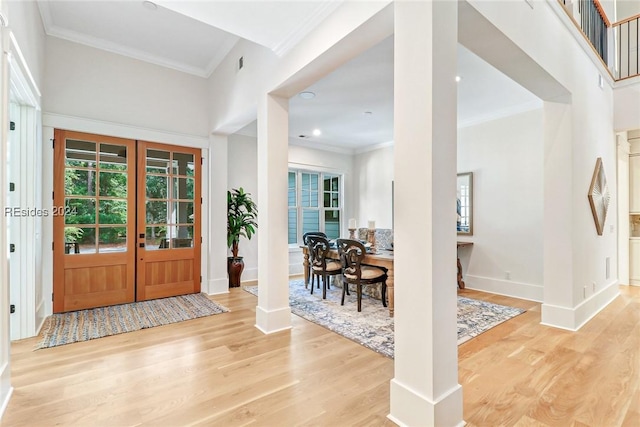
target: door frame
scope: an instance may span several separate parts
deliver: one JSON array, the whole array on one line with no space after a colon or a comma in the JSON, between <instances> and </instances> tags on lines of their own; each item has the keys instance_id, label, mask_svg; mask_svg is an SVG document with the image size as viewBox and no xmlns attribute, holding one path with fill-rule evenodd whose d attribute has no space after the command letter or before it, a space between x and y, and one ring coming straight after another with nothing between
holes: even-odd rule
<instances>
[{"instance_id":1,"label":"door frame","mask_svg":"<svg viewBox=\"0 0 640 427\"><path fill-rule=\"evenodd\" d=\"M53 191L53 170L54 160L53 151L54 129L58 128L94 134L112 135L117 137L138 140L148 140L161 143L201 149L203 160L201 179L203 199L202 210L202 232L204 237L201 249L201 273L203 277L203 282L202 292L209 293L207 286L211 277L207 255L211 247L211 240L207 237L210 229L210 219L211 208L208 202L210 189L209 180L211 175L209 157L211 148L209 137L205 137L171 132L163 131L99 120L68 116L43 112L42 120L43 162L42 198L43 208L52 211L53 207L53 200L51 196ZM43 265L42 269L44 304L43 317L49 316L53 311L53 303L52 299L53 289L53 252L50 248L53 241L53 220L51 216L43 217ZM215 179L224 179L226 189L226 175ZM36 334L43 324L39 323ZM224 252L226 255L226 237L225 240Z\"/></svg>"},{"instance_id":2,"label":"door frame","mask_svg":"<svg viewBox=\"0 0 640 427\"><path fill-rule=\"evenodd\" d=\"M44 288L42 271L43 259L43 219L42 211L43 203L41 191L43 154L41 132L40 92L32 78L29 68L21 54L16 39L10 31L6 30L4 36L8 38L9 51L7 63L8 73L8 102L13 105L12 109L7 108L7 113L11 111L19 116L19 120L15 120L16 128L15 133L18 139L12 162L15 169L11 182L15 183L15 193L4 193L13 198L13 206L25 208L34 208L29 212L36 214L18 218L6 218L13 223L6 242L16 244L15 260L10 260L10 275L17 283L9 278L9 300L5 305L16 304L16 312L9 315L11 340L21 339L37 335L45 317ZM8 116L11 121L15 118Z\"/></svg>"},{"instance_id":3,"label":"door frame","mask_svg":"<svg viewBox=\"0 0 640 427\"><path fill-rule=\"evenodd\" d=\"M203 199L201 191L203 178L202 169L203 162L202 149L187 146L152 142L60 129L55 129L55 137L58 141L54 145L54 211L62 211L67 199L65 183L67 140L91 141L96 144L96 155L100 163L99 154L102 150L98 144L122 145L127 147L127 192L127 235L126 252L102 253L97 252L77 256L66 252L64 234L66 223L64 215L53 215L54 237L53 268L53 312L60 312L91 308L91 295L95 299L96 293L79 293L76 298L67 299L72 295L64 291L67 280L65 276L68 270L81 269L98 269L102 266L126 265L125 287L118 290L100 290L106 299L105 305L119 304L201 291L202 276L202 246L204 240L202 236L202 209ZM194 170L193 214L192 247L148 252L145 247L146 215L146 172L147 149L154 149L175 153L188 153L192 155ZM191 260L190 265L193 274L191 280L174 283L173 290L178 289L178 293L174 293L165 285L148 287L145 283L145 267L149 261L157 263L168 262L171 270L172 261ZM90 227L98 231L100 224L92 223ZM101 198L97 186L94 197ZM181 264L179 268L169 275L184 270ZM166 184L173 186L173 179ZM150 291L154 294L150 297L146 293ZM173 177L173 170L168 177Z\"/></svg>"}]
</instances>

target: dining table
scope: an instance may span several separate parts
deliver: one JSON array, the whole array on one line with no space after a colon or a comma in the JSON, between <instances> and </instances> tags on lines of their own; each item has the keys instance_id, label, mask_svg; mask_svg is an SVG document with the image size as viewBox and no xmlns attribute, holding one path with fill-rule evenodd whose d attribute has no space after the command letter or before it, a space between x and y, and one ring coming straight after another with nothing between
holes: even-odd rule
<instances>
[{"instance_id":1,"label":"dining table","mask_svg":"<svg viewBox=\"0 0 640 427\"><path fill-rule=\"evenodd\" d=\"M381 249L379 248L374 251L366 253L362 263L366 265L385 267L387 270L387 294L389 314L390 318L394 316L394 254L393 249ZM305 287L308 287L309 281L309 253L307 245L300 245L303 253L303 261L304 279ZM459 289L464 289L465 285L462 279L462 267L459 256L457 258L457 284ZM331 248L328 257L336 259L340 259L337 248ZM457 249L473 246L473 242L465 242L457 241Z\"/></svg>"},{"instance_id":2,"label":"dining table","mask_svg":"<svg viewBox=\"0 0 640 427\"><path fill-rule=\"evenodd\" d=\"M390 318L394 316L394 271L393 267L394 263L394 259L393 250L385 249L378 249L374 252L367 252L362 262L362 263L367 265L385 267L387 270L387 279L386 283L387 287L387 295L389 314ZM309 283L309 252L307 246L301 245L300 247L303 252L303 259L304 279L305 287L307 287ZM332 248L329 252L328 258L339 259L338 249Z\"/></svg>"}]
</instances>

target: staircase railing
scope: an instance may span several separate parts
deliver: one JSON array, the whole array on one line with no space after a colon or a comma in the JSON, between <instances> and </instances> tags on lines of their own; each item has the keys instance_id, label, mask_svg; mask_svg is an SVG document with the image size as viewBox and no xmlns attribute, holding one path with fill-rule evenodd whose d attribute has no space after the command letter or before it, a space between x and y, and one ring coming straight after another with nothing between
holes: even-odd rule
<instances>
[{"instance_id":1,"label":"staircase railing","mask_svg":"<svg viewBox=\"0 0 640 427\"><path fill-rule=\"evenodd\" d=\"M640 76L640 57L639 53L640 37L640 14L611 24L607 17L599 0L558 0L575 24L582 32L609 71L615 81Z\"/></svg>"},{"instance_id":2,"label":"staircase railing","mask_svg":"<svg viewBox=\"0 0 640 427\"><path fill-rule=\"evenodd\" d=\"M607 43L608 33L607 29L611 26L601 5L598 0L579 0L578 5L581 21L581 28L606 65L608 62L607 57L608 45Z\"/></svg>"},{"instance_id":3,"label":"staircase railing","mask_svg":"<svg viewBox=\"0 0 640 427\"><path fill-rule=\"evenodd\" d=\"M616 80L626 79L640 75L640 61L639 54L640 36L639 32L640 18L640 14L615 23L612 26L615 35L616 43Z\"/></svg>"}]
</instances>

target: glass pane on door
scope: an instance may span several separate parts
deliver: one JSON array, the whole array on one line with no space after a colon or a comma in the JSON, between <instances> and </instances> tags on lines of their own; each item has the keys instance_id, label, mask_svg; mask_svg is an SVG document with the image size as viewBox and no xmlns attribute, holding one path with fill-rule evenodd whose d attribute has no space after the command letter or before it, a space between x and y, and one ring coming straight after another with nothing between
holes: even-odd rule
<instances>
[{"instance_id":1,"label":"glass pane on door","mask_svg":"<svg viewBox=\"0 0 640 427\"><path fill-rule=\"evenodd\" d=\"M194 177L195 171L195 156L191 153L184 153L154 149L147 149L145 162L146 166L146 196L145 211L146 224L145 246L146 250L154 250L188 248L193 247L193 225L195 221L194 205L195 183Z\"/></svg>"},{"instance_id":2,"label":"glass pane on door","mask_svg":"<svg viewBox=\"0 0 640 427\"><path fill-rule=\"evenodd\" d=\"M65 172L64 181L65 207L55 212L65 216L65 254L71 255L103 252L126 251L127 233L126 233L128 205L128 183L127 164L128 148L123 145L67 139L65 147ZM117 225L117 227L101 227L105 225Z\"/></svg>"}]
</instances>

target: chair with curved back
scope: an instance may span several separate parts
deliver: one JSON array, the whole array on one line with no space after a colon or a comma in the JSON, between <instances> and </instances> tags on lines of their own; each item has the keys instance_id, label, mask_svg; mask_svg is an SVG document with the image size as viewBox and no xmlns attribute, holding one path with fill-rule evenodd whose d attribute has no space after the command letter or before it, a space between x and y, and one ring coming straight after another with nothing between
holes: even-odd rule
<instances>
[{"instance_id":1,"label":"chair with curved back","mask_svg":"<svg viewBox=\"0 0 640 427\"><path fill-rule=\"evenodd\" d=\"M337 244L342 263L342 278L343 288L341 305L344 305L345 295L349 293L348 288L349 284L355 284L357 289L357 306L358 312L361 312L362 290L362 285L381 283L381 298L384 307L387 307L386 298L386 281L388 277L386 268L363 265L362 263L366 253L364 245L360 242L356 240L346 239L338 239Z\"/></svg>"},{"instance_id":2,"label":"chair with curved back","mask_svg":"<svg viewBox=\"0 0 640 427\"><path fill-rule=\"evenodd\" d=\"M322 237L327 238L327 236L324 232L318 231L310 231L312 232L307 232L303 234L303 244L308 247L309 243L308 238L310 236L318 236ZM313 277L315 277L311 275L311 254L309 251L309 264L307 267L307 276L305 277L311 277L312 279L312 286L313 284ZM319 287L319 282L318 284L318 289Z\"/></svg>"},{"instance_id":3,"label":"chair with curved back","mask_svg":"<svg viewBox=\"0 0 640 427\"><path fill-rule=\"evenodd\" d=\"M329 258L330 244L326 238L321 236L308 236L308 246L311 270L312 277L311 288L311 295L314 291L313 280L314 276L318 278L318 286L320 281L322 277L323 291L323 299L326 299L327 281L327 277L340 274L342 273L342 266L340 262Z\"/></svg>"}]
</instances>

